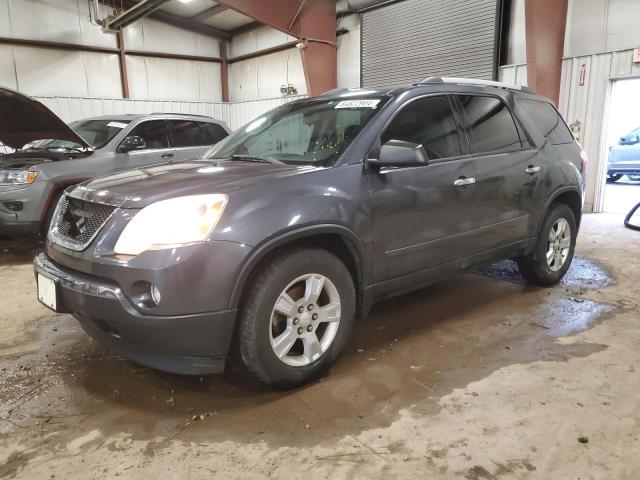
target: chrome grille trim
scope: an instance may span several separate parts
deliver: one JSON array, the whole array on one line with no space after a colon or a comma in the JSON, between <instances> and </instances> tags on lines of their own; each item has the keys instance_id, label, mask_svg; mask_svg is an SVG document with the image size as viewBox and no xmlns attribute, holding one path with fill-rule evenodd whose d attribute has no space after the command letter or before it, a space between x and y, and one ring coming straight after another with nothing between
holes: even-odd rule
<instances>
[{"instance_id":1,"label":"chrome grille trim","mask_svg":"<svg viewBox=\"0 0 640 480\"><path fill-rule=\"evenodd\" d=\"M60 199L55 211L48 234L50 241L65 248L75 251L82 251L88 247L118 208L109 205L77 199L65 194Z\"/></svg>"}]
</instances>

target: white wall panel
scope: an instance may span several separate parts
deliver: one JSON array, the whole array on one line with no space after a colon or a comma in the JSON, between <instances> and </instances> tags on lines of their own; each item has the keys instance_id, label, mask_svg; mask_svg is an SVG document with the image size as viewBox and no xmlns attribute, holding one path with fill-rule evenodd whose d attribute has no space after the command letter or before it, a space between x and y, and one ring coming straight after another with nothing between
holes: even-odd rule
<instances>
[{"instance_id":1,"label":"white wall panel","mask_svg":"<svg viewBox=\"0 0 640 480\"><path fill-rule=\"evenodd\" d=\"M360 63L361 41L361 15L350 15L338 21L338 28L342 27L348 29L349 33L343 34L337 38L337 86L341 88L350 87L360 87L360 75L361 67Z\"/></svg>"},{"instance_id":2,"label":"white wall panel","mask_svg":"<svg viewBox=\"0 0 640 480\"><path fill-rule=\"evenodd\" d=\"M202 100L221 101L221 65L217 63L167 59L132 56L126 56L130 93L131 98L172 98L184 100Z\"/></svg>"},{"instance_id":3,"label":"white wall panel","mask_svg":"<svg viewBox=\"0 0 640 480\"><path fill-rule=\"evenodd\" d=\"M12 45L0 45L0 86L8 87L15 90L18 88L15 67L13 50L13 46Z\"/></svg>"},{"instance_id":4,"label":"white wall panel","mask_svg":"<svg viewBox=\"0 0 640 480\"><path fill-rule=\"evenodd\" d=\"M526 62L526 45L525 22L525 0L512 0L507 50L507 56L506 60L507 64L521 64Z\"/></svg>"},{"instance_id":5,"label":"white wall panel","mask_svg":"<svg viewBox=\"0 0 640 480\"><path fill-rule=\"evenodd\" d=\"M640 15L640 1L636 0L569 0L564 53L564 57L573 57L634 48L640 46L640 31L638 27Z\"/></svg>"},{"instance_id":6,"label":"white wall panel","mask_svg":"<svg viewBox=\"0 0 640 480\"><path fill-rule=\"evenodd\" d=\"M280 86L290 84L296 87L299 95L306 95L306 83L299 49L293 48L287 50L255 58L229 64L229 86L230 100L236 102L249 101L264 98L272 98L280 93Z\"/></svg>"},{"instance_id":7,"label":"white wall panel","mask_svg":"<svg viewBox=\"0 0 640 480\"><path fill-rule=\"evenodd\" d=\"M125 49L176 54L220 57L219 41L213 38L168 25L164 23L145 18L123 29Z\"/></svg>"},{"instance_id":8,"label":"white wall panel","mask_svg":"<svg viewBox=\"0 0 640 480\"><path fill-rule=\"evenodd\" d=\"M585 207L587 211L602 211L604 176L607 164L605 135L607 114L606 109L612 79L634 77L640 77L640 64L632 62L632 50L581 56L563 59L559 110L569 123L580 122L581 128L579 140L590 160L588 169ZM586 68L584 85L579 86L581 64Z\"/></svg>"},{"instance_id":9,"label":"white wall panel","mask_svg":"<svg viewBox=\"0 0 640 480\"><path fill-rule=\"evenodd\" d=\"M527 68L526 64L514 64L510 65L504 65L499 68L499 81L515 85L527 86Z\"/></svg>"},{"instance_id":10,"label":"white wall panel","mask_svg":"<svg viewBox=\"0 0 640 480\"><path fill-rule=\"evenodd\" d=\"M115 48L116 44L115 36L102 33L99 26L91 24L87 20L89 13L87 0L0 0L0 17L1 36L12 38L32 39L86 45Z\"/></svg>"},{"instance_id":11,"label":"white wall panel","mask_svg":"<svg viewBox=\"0 0 640 480\"><path fill-rule=\"evenodd\" d=\"M236 129L258 116L280 105L304 97L292 97L268 99L233 104L218 102L202 102L165 100L92 98L88 97L40 97L34 97L43 103L66 122L90 117L131 113L143 114L156 112L185 113L207 115L227 122L232 129Z\"/></svg>"},{"instance_id":12,"label":"white wall panel","mask_svg":"<svg viewBox=\"0 0 640 480\"><path fill-rule=\"evenodd\" d=\"M280 31L269 27L264 26L255 29L248 32L242 33L233 37L230 46L230 57L243 55L251 53L287 43L297 39Z\"/></svg>"}]
</instances>

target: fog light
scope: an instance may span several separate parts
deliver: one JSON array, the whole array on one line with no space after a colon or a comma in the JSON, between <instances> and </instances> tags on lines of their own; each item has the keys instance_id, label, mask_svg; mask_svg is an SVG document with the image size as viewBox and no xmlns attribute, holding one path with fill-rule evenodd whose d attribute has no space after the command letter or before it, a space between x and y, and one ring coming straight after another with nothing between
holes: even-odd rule
<instances>
[{"instance_id":1,"label":"fog light","mask_svg":"<svg viewBox=\"0 0 640 480\"><path fill-rule=\"evenodd\" d=\"M159 304L161 300L161 296L160 292L156 286L152 284L151 289L151 297L153 302L157 305Z\"/></svg>"},{"instance_id":2,"label":"fog light","mask_svg":"<svg viewBox=\"0 0 640 480\"><path fill-rule=\"evenodd\" d=\"M161 302L161 295L159 289L154 285L146 281L137 281L132 286L132 296L131 298L138 307L148 309L156 307Z\"/></svg>"},{"instance_id":3,"label":"fog light","mask_svg":"<svg viewBox=\"0 0 640 480\"><path fill-rule=\"evenodd\" d=\"M8 202L4 202L4 206L9 210L14 212L21 211L23 208L23 202L19 201L10 201Z\"/></svg>"}]
</instances>

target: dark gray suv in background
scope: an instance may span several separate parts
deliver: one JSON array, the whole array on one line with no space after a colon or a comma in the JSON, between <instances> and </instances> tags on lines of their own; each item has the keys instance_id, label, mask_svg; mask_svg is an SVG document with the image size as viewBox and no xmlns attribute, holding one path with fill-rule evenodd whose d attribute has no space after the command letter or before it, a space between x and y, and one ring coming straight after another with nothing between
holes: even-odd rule
<instances>
[{"instance_id":1,"label":"dark gray suv in background","mask_svg":"<svg viewBox=\"0 0 640 480\"><path fill-rule=\"evenodd\" d=\"M72 313L89 334L112 349L140 363L171 372L198 374L222 371L228 358L244 365L259 381L280 387L292 387L313 380L326 371L346 345L355 316L364 316L376 301L413 290L479 264L513 257L527 281L540 285L553 285L565 274L571 262L582 209L586 157L552 104L524 89L491 82L434 77L408 87L391 90L355 89L337 91L283 105L249 123L205 154L206 159L141 168L90 181L67 191L58 205L45 252L35 259L40 301L57 311Z\"/></svg>"}]
</instances>

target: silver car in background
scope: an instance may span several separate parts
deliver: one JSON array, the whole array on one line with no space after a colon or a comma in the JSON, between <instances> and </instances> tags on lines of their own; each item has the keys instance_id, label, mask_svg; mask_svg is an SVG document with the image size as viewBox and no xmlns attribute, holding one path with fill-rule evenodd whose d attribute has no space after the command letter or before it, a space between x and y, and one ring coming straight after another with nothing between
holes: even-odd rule
<instances>
[{"instance_id":1,"label":"silver car in background","mask_svg":"<svg viewBox=\"0 0 640 480\"><path fill-rule=\"evenodd\" d=\"M117 115L83 119L67 125L40 102L12 90L0 88L0 143L5 147L0 153L0 236L40 235L46 232L55 206L63 191L69 186L95 177L162 162L187 160L199 157L212 145L228 136L230 131L226 123L206 116L162 113Z\"/></svg>"}]
</instances>

